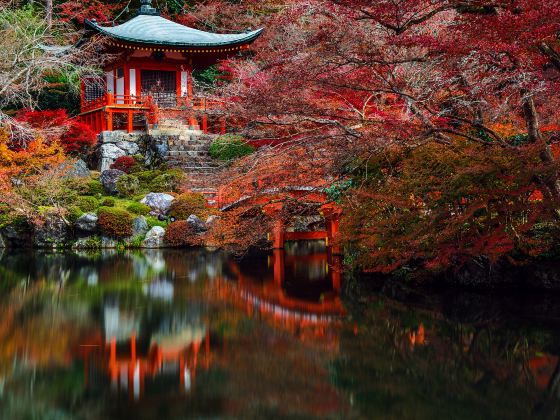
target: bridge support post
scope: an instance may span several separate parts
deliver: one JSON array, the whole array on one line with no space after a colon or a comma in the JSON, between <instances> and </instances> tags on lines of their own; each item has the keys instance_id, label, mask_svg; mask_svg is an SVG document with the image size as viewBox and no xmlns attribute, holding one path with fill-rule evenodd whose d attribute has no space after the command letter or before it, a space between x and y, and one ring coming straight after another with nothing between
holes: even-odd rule
<instances>
[{"instance_id":1,"label":"bridge support post","mask_svg":"<svg viewBox=\"0 0 560 420\"><path fill-rule=\"evenodd\" d=\"M280 250L284 249L285 239L284 230L284 226L282 220L275 220L274 223L272 235L273 249L277 249Z\"/></svg>"},{"instance_id":2,"label":"bridge support post","mask_svg":"<svg viewBox=\"0 0 560 420\"><path fill-rule=\"evenodd\" d=\"M327 233L326 244L330 249L330 252L334 255L338 255L342 254L341 246L336 243L336 238L338 235L340 219L342 213L341 209L337 206L331 204L323 206L321 210L321 214L325 219L326 229Z\"/></svg>"},{"instance_id":3,"label":"bridge support post","mask_svg":"<svg viewBox=\"0 0 560 420\"><path fill-rule=\"evenodd\" d=\"M282 249L274 249L273 253L274 261L274 284L280 287L284 281L285 268L284 253L285 251Z\"/></svg>"}]
</instances>

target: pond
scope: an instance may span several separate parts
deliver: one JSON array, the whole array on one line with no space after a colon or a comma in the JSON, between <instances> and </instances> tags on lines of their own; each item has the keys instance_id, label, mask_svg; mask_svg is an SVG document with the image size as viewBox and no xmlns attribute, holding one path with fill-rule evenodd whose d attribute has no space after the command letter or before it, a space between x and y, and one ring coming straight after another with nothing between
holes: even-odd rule
<instances>
[{"instance_id":1,"label":"pond","mask_svg":"<svg viewBox=\"0 0 560 420\"><path fill-rule=\"evenodd\" d=\"M341 280L340 259L327 254L321 243L307 242L267 254L236 259L225 254L198 249L186 250L101 251L96 253L9 251L0 258L0 418L94 419L104 418L339 418L421 419L426 418L557 418L560 414L560 296L530 293L477 293L462 291L412 289L398 282L351 279Z\"/></svg>"}]
</instances>

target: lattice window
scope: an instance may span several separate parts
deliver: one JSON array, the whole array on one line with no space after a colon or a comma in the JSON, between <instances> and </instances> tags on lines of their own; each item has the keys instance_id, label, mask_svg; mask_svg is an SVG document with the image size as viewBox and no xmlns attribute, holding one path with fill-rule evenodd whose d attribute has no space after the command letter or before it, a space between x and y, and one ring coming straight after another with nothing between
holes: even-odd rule
<instances>
[{"instance_id":1,"label":"lattice window","mask_svg":"<svg viewBox=\"0 0 560 420\"><path fill-rule=\"evenodd\" d=\"M176 89L176 72L171 71L141 70L141 91L142 97L148 96L152 96L154 100L160 107L164 108L175 107L177 104Z\"/></svg>"},{"instance_id":2,"label":"lattice window","mask_svg":"<svg viewBox=\"0 0 560 420\"><path fill-rule=\"evenodd\" d=\"M94 100L104 96L105 92L105 84L104 80L100 78L91 77L84 79L84 100L89 101Z\"/></svg>"}]
</instances>

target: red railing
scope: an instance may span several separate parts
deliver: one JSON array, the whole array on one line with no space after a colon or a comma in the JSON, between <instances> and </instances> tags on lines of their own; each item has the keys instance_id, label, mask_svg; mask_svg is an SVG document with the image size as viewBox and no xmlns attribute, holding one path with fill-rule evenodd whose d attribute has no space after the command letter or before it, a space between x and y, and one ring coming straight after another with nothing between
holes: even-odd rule
<instances>
[{"instance_id":1,"label":"red railing","mask_svg":"<svg viewBox=\"0 0 560 420\"><path fill-rule=\"evenodd\" d=\"M116 107L128 107L138 109L145 107L146 97L135 95L116 95L111 93L107 93L103 96L90 100L82 99L81 106L81 112L84 113L107 106ZM192 107L192 109L199 111L204 111L221 109L226 105L223 101L201 97L175 97L176 100L173 101L177 107ZM161 106L161 108L167 108L167 106Z\"/></svg>"}]
</instances>

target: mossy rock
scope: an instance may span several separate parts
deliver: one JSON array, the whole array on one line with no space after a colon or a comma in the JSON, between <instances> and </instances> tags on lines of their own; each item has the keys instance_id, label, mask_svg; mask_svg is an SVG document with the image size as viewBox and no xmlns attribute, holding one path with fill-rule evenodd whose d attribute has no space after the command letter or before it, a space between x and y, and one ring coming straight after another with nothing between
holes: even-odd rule
<instances>
[{"instance_id":1,"label":"mossy rock","mask_svg":"<svg viewBox=\"0 0 560 420\"><path fill-rule=\"evenodd\" d=\"M107 207L101 207L98 211L98 226L100 230L104 235L115 238L122 238L132 236L132 231L133 215L127 211L119 208Z\"/></svg>"},{"instance_id":2,"label":"mossy rock","mask_svg":"<svg viewBox=\"0 0 560 420\"><path fill-rule=\"evenodd\" d=\"M100 203L101 206L106 207L114 207L115 205L115 199L112 197L103 197Z\"/></svg>"},{"instance_id":3,"label":"mossy rock","mask_svg":"<svg viewBox=\"0 0 560 420\"><path fill-rule=\"evenodd\" d=\"M150 213L151 209L150 207L142 203L136 202L131 202L127 207L126 205L126 210L133 214L138 215L146 215Z\"/></svg>"},{"instance_id":4,"label":"mossy rock","mask_svg":"<svg viewBox=\"0 0 560 420\"><path fill-rule=\"evenodd\" d=\"M136 176L132 175L122 175L117 181L116 186L119 196L124 197L130 197L136 195L140 190L140 184L139 180Z\"/></svg>"},{"instance_id":5,"label":"mossy rock","mask_svg":"<svg viewBox=\"0 0 560 420\"><path fill-rule=\"evenodd\" d=\"M172 203L168 214L178 220L186 220L192 213L200 217L205 217L207 212L205 197L199 193L185 193L178 195Z\"/></svg>"},{"instance_id":6,"label":"mossy rock","mask_svg":"<svg viewBox=\"0 0 560 420\"><path fill-rule=\"evenodd\" d=\"M97 196L95 197L101 196L105 194L105 190L101 182L95 179L91 179L86 182L83 190L82 190L84 195Z\"/></svg>"},{"instance_id":7,"label":"mossy rock","mask_svg":"<svg viewBox=\"0 0 560 420\"><path fill-rule=\"evenodd\" d=\"M91 196L79 196L76 200L75 206L76 206L81 210L84 212L92 212L96 210L99 206L99 202L98 201L95 197Z\"/></svg>"}]
</instances>

